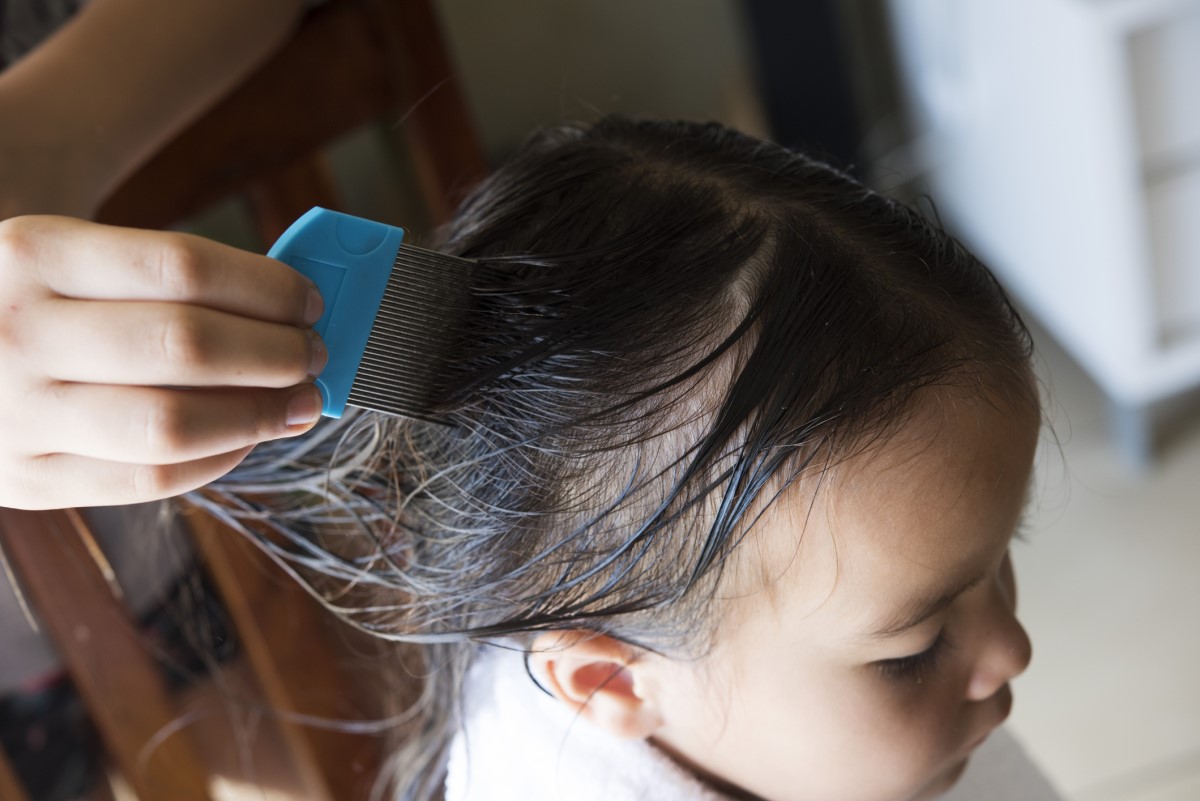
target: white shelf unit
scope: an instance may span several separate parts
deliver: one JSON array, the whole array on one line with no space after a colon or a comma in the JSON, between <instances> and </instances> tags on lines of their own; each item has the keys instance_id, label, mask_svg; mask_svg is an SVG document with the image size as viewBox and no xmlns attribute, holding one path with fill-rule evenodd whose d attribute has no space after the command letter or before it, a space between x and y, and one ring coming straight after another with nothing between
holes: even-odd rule
<instances>
[{"instance_id":1,"label":"white shelf unit","mask_svg":"<svg viewBox=\"0 0 1200 801\"><path fill-rule=\"evenodd\" d=\"M888 0L902 84L919 134L916 144L935 200L949 225L980 253L1010 290L1092 375L1112 401L1121 447L1138 462L1150 455L1150 412L1162 402L1200 387L1200 0Z\"/></svg>"}]
</instances>

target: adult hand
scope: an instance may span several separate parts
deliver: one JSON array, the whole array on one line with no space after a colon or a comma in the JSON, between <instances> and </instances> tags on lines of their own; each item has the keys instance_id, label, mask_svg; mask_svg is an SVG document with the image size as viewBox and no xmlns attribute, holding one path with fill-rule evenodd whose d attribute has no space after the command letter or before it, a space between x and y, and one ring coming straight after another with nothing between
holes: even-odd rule
<instances>
[{"instance_id":1,"label":"adult hand","mask_svg":"<svg viewBox=\"0 0 1200 801\"><path fill-rule=\"evenodd\" d=\"M321 370L326 357L323 343L307 328L320 316L321 302L311 282L280 262L190 235L116 228L60 217L20 217L0 222L0 505L28 509L136 503L167 497L201 486L234 468L257 442L306 432L320 416L320 393L307 379Z\"/></svg>"}]
</instances>

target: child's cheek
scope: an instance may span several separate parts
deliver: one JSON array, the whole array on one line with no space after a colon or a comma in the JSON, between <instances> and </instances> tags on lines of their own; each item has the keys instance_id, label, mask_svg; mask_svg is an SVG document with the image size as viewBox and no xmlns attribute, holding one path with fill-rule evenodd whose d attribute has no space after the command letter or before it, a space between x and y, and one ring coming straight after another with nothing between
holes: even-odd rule
<instances>
[{"instance_id":1,"label":"child's cheek","mask_svg":"<svg viewBox=\"0 0 1200 801\"><path fill-rule=\"evenodd\" d=\"M969 678L969 667L959 653L947 655L938 674L918 682L896 683L884 679L885 692L881 693L880 706L888 710L890 729L897 734L900 750L908 750L913 765L940 765L960 751L971 733L969 716L963 689Z\"/></svg>"}]
</instances>

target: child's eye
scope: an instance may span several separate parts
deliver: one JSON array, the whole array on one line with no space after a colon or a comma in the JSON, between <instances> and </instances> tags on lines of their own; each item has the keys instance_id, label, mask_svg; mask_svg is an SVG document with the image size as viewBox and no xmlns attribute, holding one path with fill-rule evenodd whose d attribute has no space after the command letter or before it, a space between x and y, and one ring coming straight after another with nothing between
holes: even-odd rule
<instances>
[{"instance_id":1,"label":"child's eye","mask_svg":"<svg viewBox=\"0 0 1200 801\"><path fill-rule=\"evenodd\" d=\"M947 632L943 628L932 644L922 652L904 657L877 661L873 664L884 677L897 681L912 681L919 684L928 676L936 671L942 657L951 645Z\"/></svg>"}]
</instances>

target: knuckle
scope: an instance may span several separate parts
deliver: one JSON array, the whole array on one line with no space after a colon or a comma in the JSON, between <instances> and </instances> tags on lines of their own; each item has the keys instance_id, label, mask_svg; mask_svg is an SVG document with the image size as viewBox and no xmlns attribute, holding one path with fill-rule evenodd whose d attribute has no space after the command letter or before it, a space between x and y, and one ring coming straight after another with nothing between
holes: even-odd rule
<instances>
[{"instance_id":1,"label":"knuckle","mask_svg":"<svg viewBox=\"0 0 1200 801\"><path fill-rule=\"evenodd\" d=\"M292 352L286 364L290 366L285 370L281 378L286 386L300 383L308 378L314 353L315 344L312 336L305 332L295 331L290 337Z\"/></svg>"},{"instance_id":2,"label":"knuckle","mask_svg":"<svg viewBox=\"0 0 1200 801\"><path fill-rule=\"evenodd\" d=\"M177 454L187 448L191 444L188 416L181 400L173 394L164 394L152 401L146 414L142 421L141 440L152 455L161 456Z\"/></svg>"},{"instance_id":3,"label":"knuckle","mask_svg":"<svg viewBox=\"0 0 1200 801\"><path fill-rule=\"evenodd\" d=\"M55 341L52 335L61 330L61 322L55 314L47 314L40 301L24 302L18 300L10 303L7 313L0 315L0 360L4 364L0 372L7 376L18 375L18 370L26 374L41 372L51 351L50 343Z\"/></svg>"},{"instance_id":4,"label":"knuckle","mask_svg":"<svg viewBox=\"0 0 1200 801\"><path fill-rule=\"evenodd\" d=\"M130 488L134 498L141 500L154 500L174 494L174 471L170 465L138 465L133 468L130 474Z\"/></svg>"},{"instance_id":5,"label":"knuckle","mask_svg":"<svg viewBox=\"0 0 1200 801\"><path fill-rule=\"evenodd\" d=\"M195 367L206 363L208 355L203 326L195 313L184 310L177 310L162 322L160 338L160 351L163 358L169 364L187 367Z\"/></svg>"},{"instance_id":6,"label":"knuckle","mask_svg":"<svg viewBox=\"0 0 1200 801\"><path fill-rule=\"evenodd\" d=\"M204 283L203 261L197 249L188 239L176 236L172 236L164 242L152 264L155 280L165 296L175 299L189 299L197 297L201 293Z\"/></svg>"},{"instance_id":7,"label":"knuckle","mask_svg":"<svg viewBox=\"0 0 1200 801\"><path fill-rule=\"evenodd\" d=\"M35 245L31 231L32 225L27 217L16 217L0 221L0 265L5 271L15 269L21 265L31 262Z\"/></svg>"},{"instance_id":8,"label":"knuckle","mask_svg":"<svg viewBox=\"0 0 1200 801\"><path fill-rule=\"evenodd\" d=\"M247 426L245 444L253 444L276 438L287 429L285 409L289 390L275 390L258 393L254 406L253 415L247 422Z\"/></svg>"},{"instance_id":9,"label":"knuckle","mask_svg":"<svg viewBox=\"0 0 1200 801\"><path fill-rule=\"evenodd\" d=\"M221 440L226 450L234 448L250 446L277 436L277 430L282 427L282 420L277 421L272 418L282 416L269 400L271 390L254 390L241 394L236 406L230 408L224 419L221 435Z\"/></svg>"},{"instance_id":10,"label":"knuckle","mask_svg":"<svg viewBox=\"0 0 1200 801\"><path fill-rule=\"evenodd\" d=\"M0 357L6 367L10 367L12 363L19 362L19 356L23 353L22 331L28 331L27 327L16 324L15 314L11 315L0 315ZM5 368L4 373L11 375L11 370Z\"/></svg>"}]
</instances>

